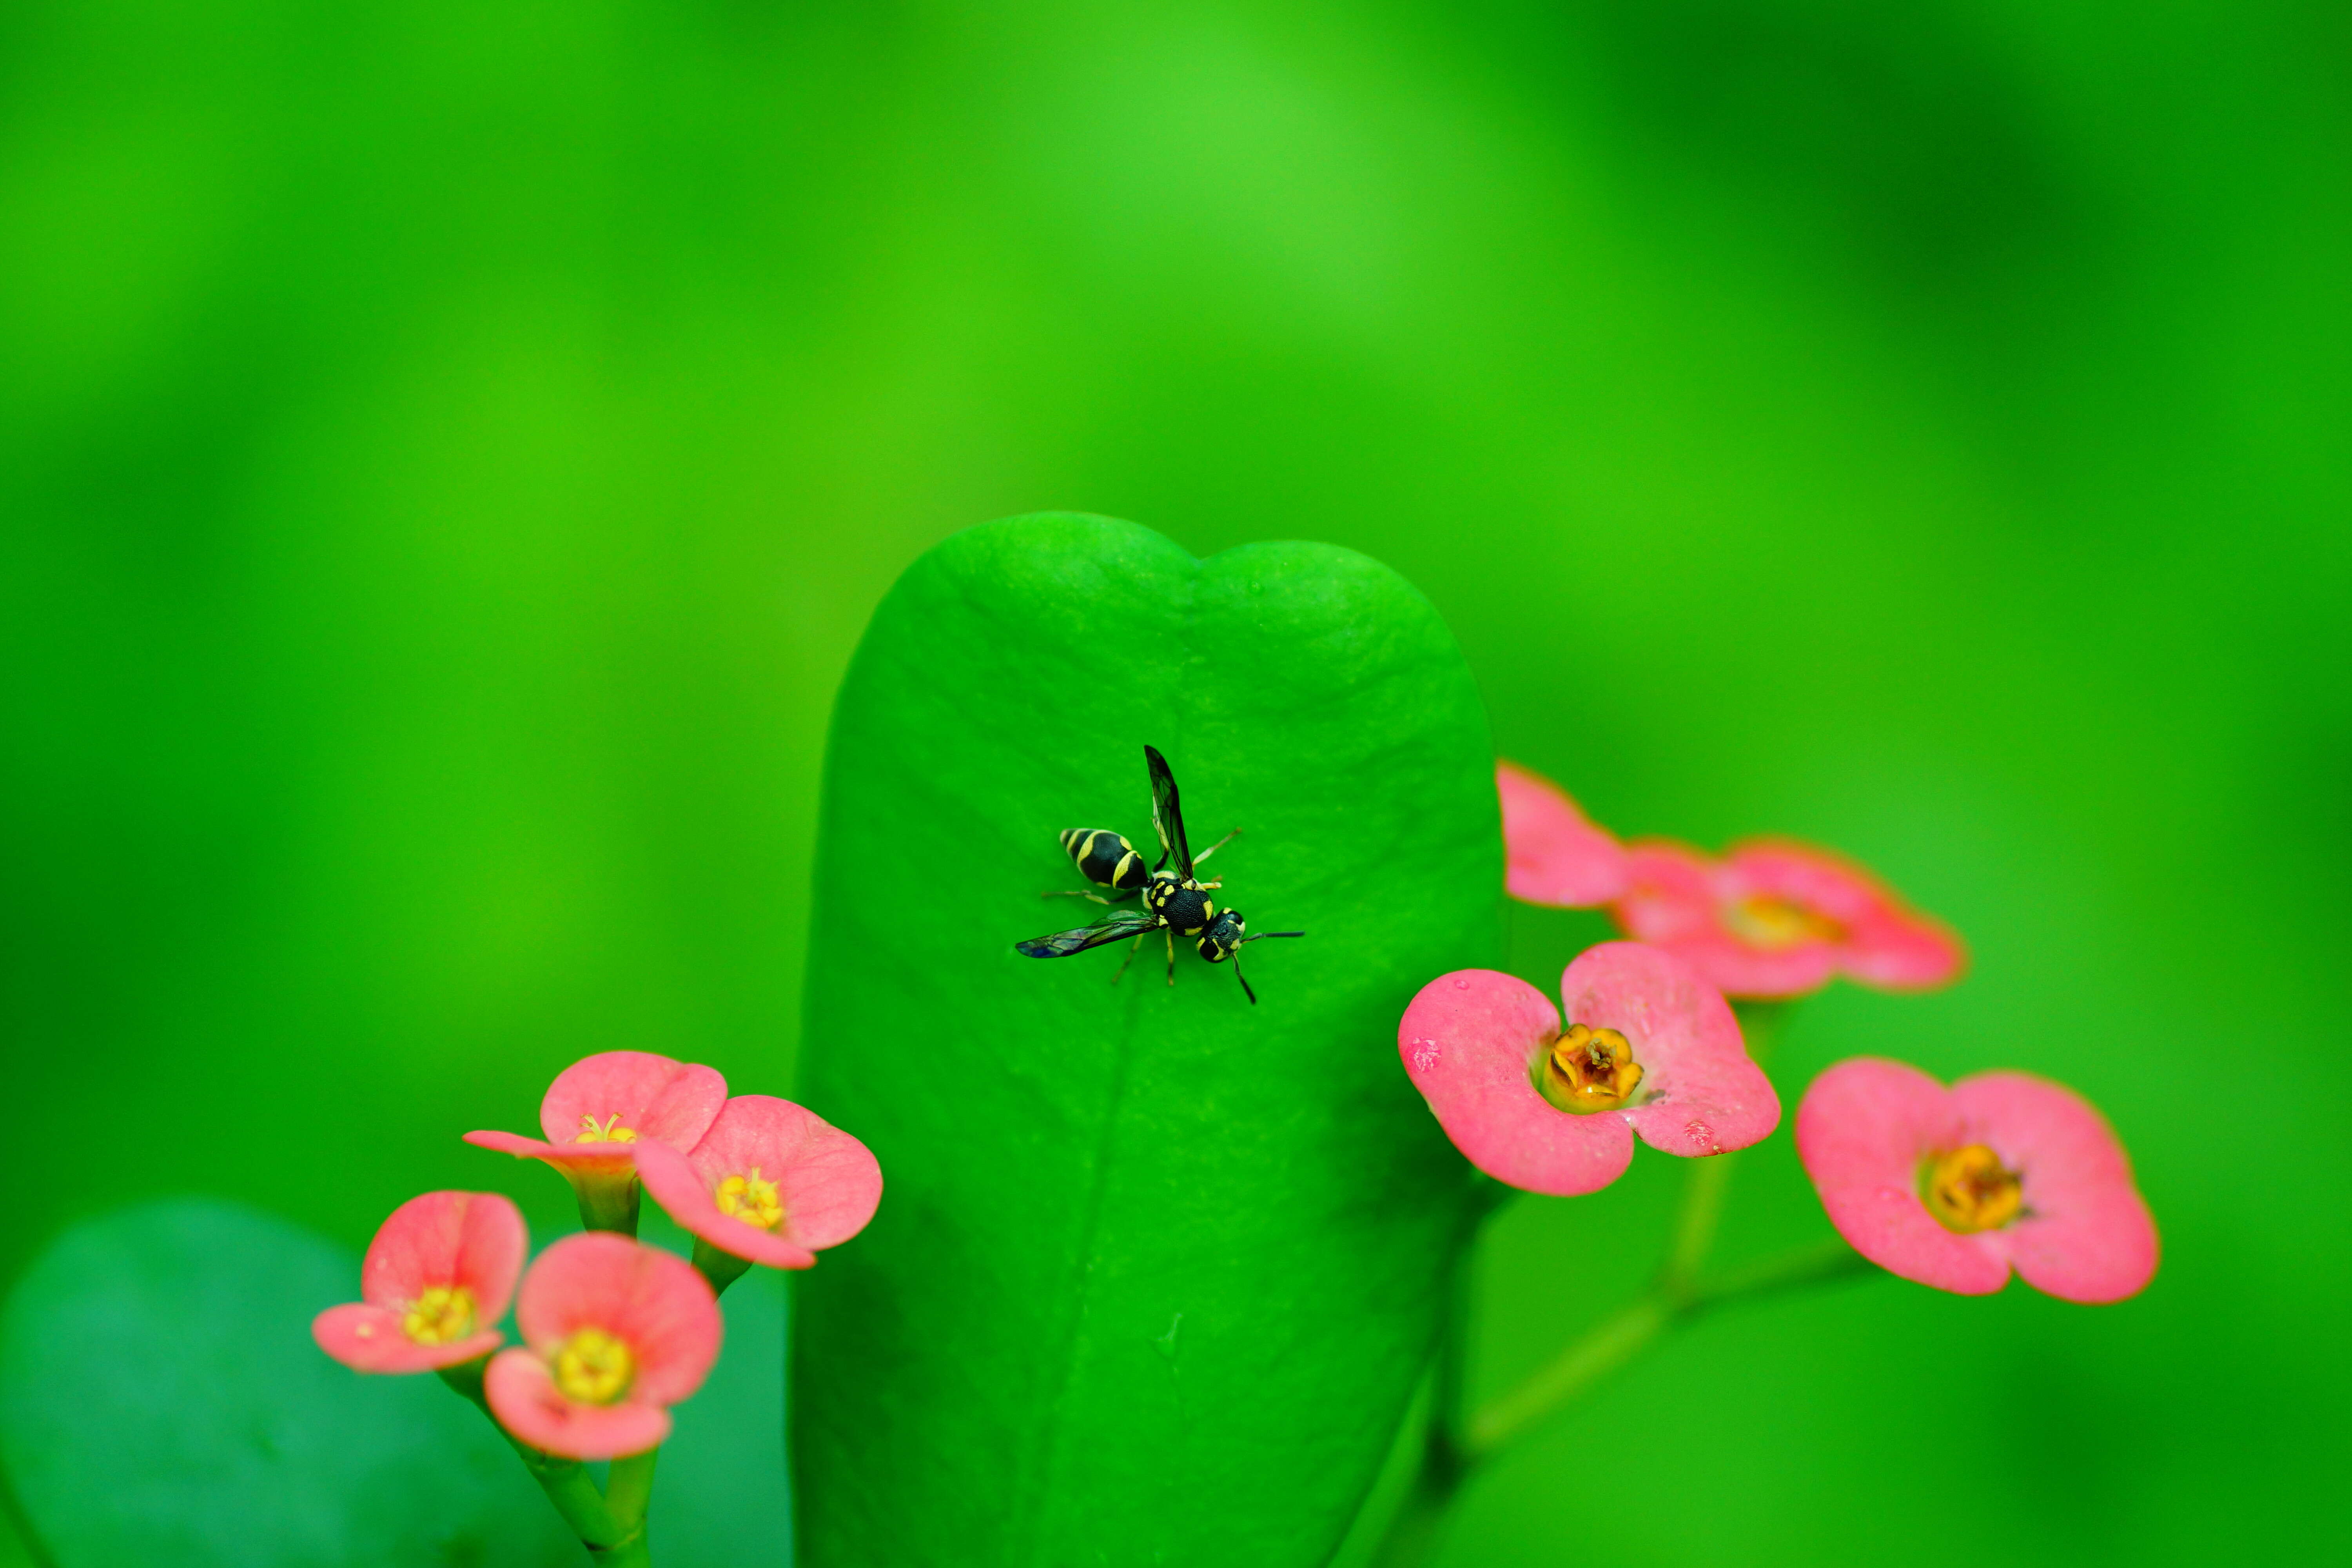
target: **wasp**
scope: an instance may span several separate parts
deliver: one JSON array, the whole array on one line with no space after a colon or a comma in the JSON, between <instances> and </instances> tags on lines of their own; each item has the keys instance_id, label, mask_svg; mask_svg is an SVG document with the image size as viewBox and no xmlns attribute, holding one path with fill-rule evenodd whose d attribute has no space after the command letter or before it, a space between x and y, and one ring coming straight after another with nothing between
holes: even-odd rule
<instances>
[{"instance_id":1,"label":"wasp","mask_svg":"<svg viewBox=\"0 0 2352 1568\"><path fill-rule=\"evenodd\" d=\"M1168 984L1174 984L1176 937L1191 939L1202 957L1212 964L1232 960L1236 977L1251 1005L1257 1000L1242 972L1238 950L1251 941L1304 936L1304 931L1247 932L1244 916L1230 908L1221 909L1209 894L1223 882L1198 880L1196 869L1240 831L1236 829L1196 858L1190 852L1176 784L1163 755L1150 744L1143 747L1151 785L1153 826L1163 850L1159 864L1146 871L1141 856L1125 837L1108 829L1069 829L1058 837L1080 873L1095 885L1111 890L1108 897L1084 889L1067 893L1108 905L1140 894L1141 909L1116 911L1095 924L1015 943L1017 952L1038 959L1066 956L1132 936L1137 940L1112 982L1117 984L1151 930L1165 931L1168 948Z\"/></svg>"}]
</instances>

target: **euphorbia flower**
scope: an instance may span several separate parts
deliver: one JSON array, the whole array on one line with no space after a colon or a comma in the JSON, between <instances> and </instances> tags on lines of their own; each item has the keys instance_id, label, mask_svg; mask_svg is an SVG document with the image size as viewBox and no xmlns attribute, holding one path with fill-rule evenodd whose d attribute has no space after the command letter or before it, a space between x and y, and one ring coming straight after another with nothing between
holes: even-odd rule
<instances>
[{"instance_id":1,"label":"euphorbia flower","mask_svg":"<svg viewBox=\"0 0 2352 1568\"><path fill-rule=\"evenodd\" d=\"M1626 853L1612 834L1591 822L1575 802L1548 779L1504 760L1496 766L1507 858L1506 888L1510 896L1530 903L1573 908L1597 907L1613 901L1626 886Z\"/></svg>"},{"instance_id":2,"label":"euphorbia flower","mask_svg":"<svg viewBox=\"0 0 2352 1568\"><path fill-rule=\"evenodd\" d=\"M1614 942L1591 947L1569 964L1560 980L1568 1027L1542 993L1510 975L1486 970L1459 971L1429 983L1408 1006L1399 1028L1399 1050L1411 1078L1455 1145L1480 1170L1516 1187L1562 1196L1593 1192L1613 1182L1631 1163L1633 1134L1667 1153L1698 1157L1742 1148L1767 1136L1778 1123L1780 1107L1769 1081L1746 1055L1737 1020L1722 997L1672 955L1636 942Z\"/></svg>"},{"instance_id":3,"label":"euphorbia flower","mask_svg":"<svg viewBox=\"0 0 2352 1568\"><path fill-rule=\"evenodd\" d=\"M642 1452L663 1442L673 1425L667 1407L689 1396L700 1386L719 1353L724 1326L711 1289L690 1265L673 1254L615 1235L588 1232L567 1237L541 1253L522 1281L515 1315L526 1347L500 1351L486 1371L484 1394L490 1409L509 1433L530 1447L573 1458L604 1458Z\"/></svg>"},{"instance_id":4,"label":"euphorbia flower","mask_svg":"<svg viewBox=\"0 0 2352 1568\"><path fill-rule=\"evenodd\" d=\"M680 1226L723 1253L773 1267L802 1269L815 1264L814 1251L848 1240L868 1223L879 1204L883 1179L876 1158L860 1141L797 1104L764 1094L732 1097L690 1155L656 1145L641 1151L638 1167L646 1190Z\"/></svg>"},{"instance_id":5,"label":"euphorbia flower","mask_svg":"<svg viewBox=\"0 0 2352 1568\"><path fill-rule=\"evenodd\" d=\"M726 1100L725 1080L715 1069L650 1053L623 1050L592 1055L565 1068L552 1082L541 1103L543 1141L494 1130L466 1132L466 1142L520 1157L541 1159L562 1173L575 1188L584 1225L595 1229L634 1228L636 1201L635 1149L646 1140L688 1149L705 1134Z\"/></svg>"},{"instance_id":6,"label":"euphorbia flower","mask_svg":"<svg viewBox=\"0 0 2352 1568\"><path fill-rule=\"evenodd\" d=\"M1841 1061L1813 1080L1796 1114L1796 1146L1835 1228L1857 1251L1893 1273L1957 1294L1990 1294L2005 1286L2011 1268L2046 1294L2078 1302L2107 1302L2136 1294L2152 1277L2158 1256L2158 1234L2118 1140L2099 1112L2068 1088L2015 1070L1975 1074L1948 1087L1906 1063L1867 1058Z\"/></svg>"},{"instance_id":7,"label":"euphorbia flower","mask_svg":"<svg viewBox=\"0 0 2352 1568\"><path fill-rule=\"evenodd\" d=\"M1791 997L1818 989L1838 973L1875 987L1898 990L1935 988L1956 979L1965 965L1965 951L1958 936L1939 922L1913 910L1868 871L1832 852L1790 840L1756 839L1735 847L1719 861L1669 840L1640 840L1627 847L1627 888L1612 910L1628 936L1672 951L1727 995L1763 998Z\"/></svg>"},{"instance_id":8,"label":"euphorbia flower","mask_svg":"<svg viewBox=\"0 0 2352 1568\"><path fill-rule=\"evenodd\" d=\"M513 1202L497 1194L438 1191L414 1197L395 1209L375 1234L362 1264L362 1300L328 1308L313 1321L313 1336L325 1353L364 1373L413 1373L455 1365L485 1355L502 1342L497 1324L506 1313L528 1247L526 1225Z\"/></svg>"}]
</instances>

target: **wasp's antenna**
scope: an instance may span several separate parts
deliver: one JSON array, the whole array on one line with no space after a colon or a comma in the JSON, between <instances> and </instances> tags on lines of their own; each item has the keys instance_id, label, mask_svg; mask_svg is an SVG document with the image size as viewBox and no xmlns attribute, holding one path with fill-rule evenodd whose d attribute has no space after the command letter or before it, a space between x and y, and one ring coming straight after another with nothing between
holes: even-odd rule
<instances>
[{"instance_id":1,"label":"wasp's antenna","mask_svg":"<svg viewBox=\"0 0 2352 1568\"><path fill-rule=\"evenodd\" d=\"M1241 940L1245 942L1276 938L1298 938L1307 934L1303 931L1287 931L1273 932L1251 932Z\"/></svg>"},{"instance_id":2,"label":"wasp's antenna","mask_svg":"<svg viewBox=\"0 0 2352 1568\"><path fill-rule=\"evenodd\" d=\"M1257 1003L1257 999L1243 973L1237 948L1233 956L1234 972L1250 1004L1255 1006Z\"/></svg>"}]
</instances>

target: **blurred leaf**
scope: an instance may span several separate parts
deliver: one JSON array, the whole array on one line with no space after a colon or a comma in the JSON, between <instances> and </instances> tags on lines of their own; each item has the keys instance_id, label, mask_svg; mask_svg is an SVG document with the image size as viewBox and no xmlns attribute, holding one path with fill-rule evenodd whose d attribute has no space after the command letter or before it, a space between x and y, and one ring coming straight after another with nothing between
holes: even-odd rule
<instances>
[{"instance_id":1,"label":"blurred leaf","mask_svg":"<svg viewBox=\"0 0 2352 1568\"><path fill-rule=\"evenodd\" d=\"M415 1568L421 1564L575 1565L581 1553L489 1425L431 1377L362 1377L327 1359L310 1340L309 1321L322 1307L357 1296L359 1260L345 1250L256 1210L207 1199L169 1199L89 1219L64 1232L16 1285L0 1323L0 1461L57 1568Z\"/></svg>"},{"instance_id":2,"label":"blurred leaf","mask_svg":"<svg viewBox=\"0 0 2352 1568\"><path fill-rule=\"evenodd\" d=\"M1496 957L1501 848L1484 710L1452 637L1424 599L1388 569L1344 549L1304 543L1254 544L1200 562L1150 531L1100 518L1041 514L959 534L910 567L875 616L836 705L825 785L805 1044L809 1103L872 1143L889 1184L877 1223L807 1277L796 1315L794 1456L810 1563L1319 1563L1340 1538L1385 1453L1430 1343L1440 1285L1470 1212L1468 1179L1395 1063L1393 1027L1407 999L1433 973ZM1037 894L1079 882L1055 837L1066 826L1114 827L1152 849L1143 743L1170 756L1197 851L1237 825L1247 830L1210 866L1256 930L1305 929L1307 939L1244 950L1263 1005L1184 950L1171 990L1156 935L1116 989L1120 947L1043 963L1016 955L1013 942L1098 916L1100 908Z\"/></svg>"}]
</instances>

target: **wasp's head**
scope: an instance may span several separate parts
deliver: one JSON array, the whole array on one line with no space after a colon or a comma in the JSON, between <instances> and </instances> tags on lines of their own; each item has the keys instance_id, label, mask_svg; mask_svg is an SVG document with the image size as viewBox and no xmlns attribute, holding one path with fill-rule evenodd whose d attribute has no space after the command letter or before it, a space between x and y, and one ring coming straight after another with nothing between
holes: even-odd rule
<instances>
[{"instance_id":1,"label":"wasp's head","mask_svg":"<svg viewBox=\"0 0 2352 1568\"><path fill-rule=\"evenodd\" d=\"M1199 937L1196 944L1201 956L1212 963L1223 962L1244 940L1245 920L1236 910L1227 909L1218 912L1205 931Z\"/></svg>"}]
</instances>

